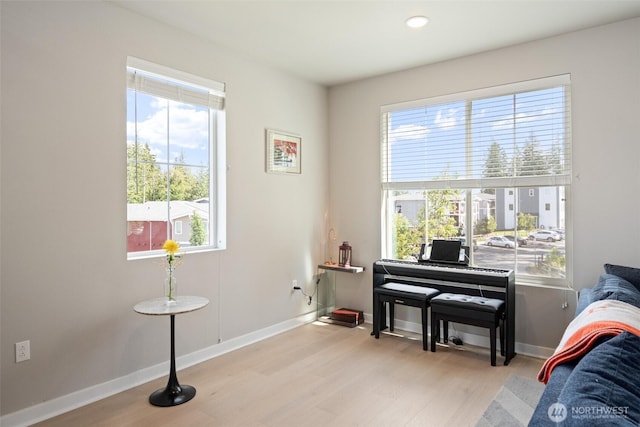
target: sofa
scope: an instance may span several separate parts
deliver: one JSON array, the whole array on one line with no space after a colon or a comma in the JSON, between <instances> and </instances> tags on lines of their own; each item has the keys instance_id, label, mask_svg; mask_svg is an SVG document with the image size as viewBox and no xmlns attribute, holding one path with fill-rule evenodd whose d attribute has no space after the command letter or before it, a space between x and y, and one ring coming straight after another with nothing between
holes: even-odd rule
<instances>
[{"instance_id":1,"label":"sofa","mask_svg":"<svg viewBox=\"0 0 640 427\"><path fill-rule=\"evenodd\" d=\"M544 364L537 379L547 384L529 422L530 427L549 426L579 426L602 425L610 426L625 425L640 426L640 269L631 267L609 264L604 264L604 272L593 287L580 290L575 317L565 331L560 344L552 356Z\"/></svg>"}]
</instances>

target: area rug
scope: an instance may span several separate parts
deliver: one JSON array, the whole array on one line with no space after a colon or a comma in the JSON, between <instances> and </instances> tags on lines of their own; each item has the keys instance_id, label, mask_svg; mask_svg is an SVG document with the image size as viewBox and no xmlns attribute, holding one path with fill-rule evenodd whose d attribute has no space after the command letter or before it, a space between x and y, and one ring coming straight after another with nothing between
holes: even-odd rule
<instances>
[{"instance_id":1,"label":"area rug","mask_svg":"<svg viewBox=\"0 0 640 427\"><path fill-rule=\"evenodd\" d=\"M545 386L535 379L512 375L507 378L505 383L499 391L484 413L481 419L477 422L476 427L491 427L506 426L510 427L519 426L527 426L530 419L543 391Z\"/></svg>"}]
</instances>

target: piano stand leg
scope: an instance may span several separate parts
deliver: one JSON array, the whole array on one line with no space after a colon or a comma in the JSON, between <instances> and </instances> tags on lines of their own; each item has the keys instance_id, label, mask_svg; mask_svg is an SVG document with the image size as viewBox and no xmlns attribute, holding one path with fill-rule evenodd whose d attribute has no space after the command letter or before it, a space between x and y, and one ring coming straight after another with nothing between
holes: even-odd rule
<instances>
[{"instance_id":1,"label":"piano stand leg","mask_svg":"<svg viewBox=\"0 0 640 427\"><path fill-rule=\"evenodd\" d=\"M388 327L386 323L386 301L381 301L378 295L374 295L374 300L373 307L374 305L373 324L373 330L370 335L379 338L379 333L384 330ZM390 320L390 331L394 331L394 310L393 303L389 302Z\"/></svg>"},{"instance_id":2,"label":"piano stand leg","mask_svg":"<svg viewBox=\"0 0 640 427\"><path fill-rule=\"evenodd\" d=\"M448 343L448 321L444 320L443 321L443 343Z\"/></svg>"},{"instance_id":3,"label":"piano stand leg","mask_svg":"<svg viewBox=\"0 0 640 427\"><path fill-rule=\"evenodd\" d=\"M380 299L379 295L374 292L373 305L373 330L371 333L371 335L378 339L380 334L380 331L386 329L386 312L384 304Z\"/></svg>"}]
</instances>

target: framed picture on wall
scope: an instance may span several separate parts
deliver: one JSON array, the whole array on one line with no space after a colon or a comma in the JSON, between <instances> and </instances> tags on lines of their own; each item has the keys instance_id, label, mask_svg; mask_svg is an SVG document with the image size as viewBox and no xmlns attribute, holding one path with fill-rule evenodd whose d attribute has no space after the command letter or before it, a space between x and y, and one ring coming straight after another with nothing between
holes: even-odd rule
<instances>
[{"instance_id":1,"label":"framed picture on wall","mask_svg":"<svg viewBox=\"0 0 640 427\"><path fill-rule=\"evenodd\" d=\"M301 137L290 133L267 129L266 132L266 173L282 173L301 174Z\"/></svg>"}]
</instances>

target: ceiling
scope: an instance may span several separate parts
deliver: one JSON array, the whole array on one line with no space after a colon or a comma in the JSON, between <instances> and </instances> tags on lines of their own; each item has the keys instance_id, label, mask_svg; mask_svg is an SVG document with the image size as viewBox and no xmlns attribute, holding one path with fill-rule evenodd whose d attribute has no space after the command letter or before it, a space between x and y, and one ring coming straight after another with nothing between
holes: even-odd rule
<instances>
[{"instance_id":1,"label":"ceiling","mask_svg":"<svg viewBox=\"0 0 640 427\"><path fill-rule=\"evenodd\" d=\"M479 0L403 1L358 0L352 1L326 0L251 1L239 0L232 1L212 0L189 1L185 0L112 0L115 4L204 38L256 60L265 62L308 80L329 86L490 50L621 20L640 16L640 0L603 0L599 1L577 0L507 0L495 1ZM412 15L426 15L431 21L422 29L410 29L403 22Z\"/></svg>"}]
</instances>

